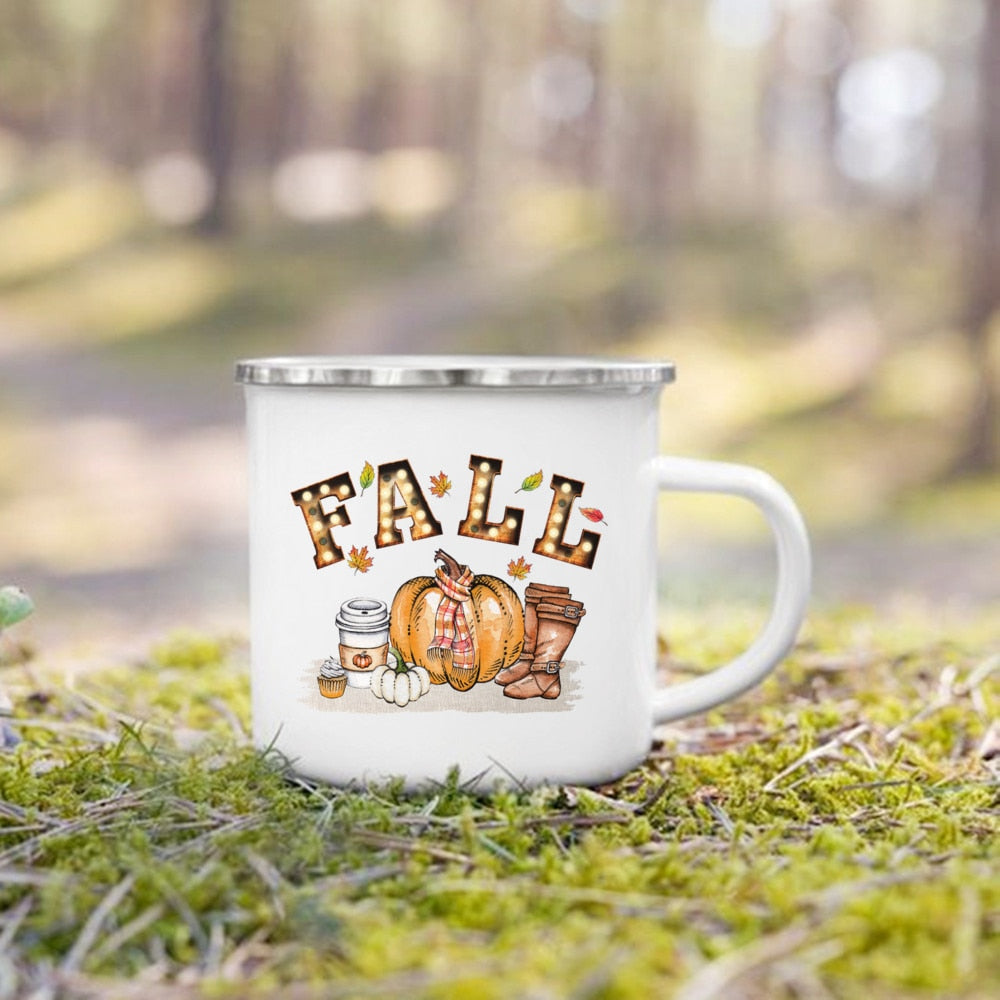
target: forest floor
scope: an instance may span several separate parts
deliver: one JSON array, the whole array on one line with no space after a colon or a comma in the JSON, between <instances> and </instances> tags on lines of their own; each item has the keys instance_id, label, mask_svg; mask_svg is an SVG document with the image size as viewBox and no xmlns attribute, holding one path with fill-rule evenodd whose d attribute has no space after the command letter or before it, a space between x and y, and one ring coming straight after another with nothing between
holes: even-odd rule
<instances>
[{"instance_id":1,"label":"forest floor","mask_svg":"<svg viewBox=\"0 0 1000 1000\"><path fill-rule=\"evenodd\" d=\"M701 719L660 728L646 762L620 780L603 787L490 788L466 774L406 795L397 784L338 789L300 779L279 756L249 746L247 653L241 643L189 636L155 644L141 658L84 667L63 656L6 670L22 744L0 756L0 996L185 1000L196 996L506 998L649 998L752 1000L947 997L985 1000L1000 991L1000 813L996 796L1000 742L995 617L931 627L924 618L878 617L852 610L814 614L790 660L756 692ZM747 623L722 611L679 619L663 671L685 673L687 660L731 655L747 641Z\"/></svg>"}]
</instances>

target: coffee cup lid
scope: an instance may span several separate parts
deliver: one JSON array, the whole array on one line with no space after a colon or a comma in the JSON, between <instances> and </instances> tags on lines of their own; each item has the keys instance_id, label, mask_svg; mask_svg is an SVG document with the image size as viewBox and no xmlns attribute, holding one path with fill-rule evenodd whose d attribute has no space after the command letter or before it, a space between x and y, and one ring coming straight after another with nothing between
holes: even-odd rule
<instances>
[{"instance_id":1,"label":"coffee cup lid","mask_svg":"<svg viewBox=\"0 0 1000 1000\"><path fill-rule=\"evenodd\" d=\"M336 625L356 632L377 631L385 628L389 620L388 608L385 603L376 599L364 598L354 598L342 604L339 613L336 617Z\"/></svg>"}]
</instances>

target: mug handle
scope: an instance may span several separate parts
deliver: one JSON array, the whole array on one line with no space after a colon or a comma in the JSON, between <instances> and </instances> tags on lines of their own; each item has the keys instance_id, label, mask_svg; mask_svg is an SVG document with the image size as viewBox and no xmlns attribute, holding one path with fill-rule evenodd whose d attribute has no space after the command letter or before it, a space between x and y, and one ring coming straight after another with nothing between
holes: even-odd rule
<instances>
[{"instance_id":1,"label":"mug handle","mask_svg":"<svg viewBox=\"0 0 1000 1000\"><path fill-rule=\"evenodd\" d=\"M671 457L658 457L653 464L653 473L660 490L717 493L744 497L754 503L764 514L772 530L777 548L777 583L770 619L750 647L734 659L707 675L658 690L653 699L653 723L662 723L707 710L739 695L758 684L784 657L793 646L807 607L811 581L811 557L808 537L802 517L787 491L768 474L758 469L730 463Z\"/></svg>"}]
</instances>

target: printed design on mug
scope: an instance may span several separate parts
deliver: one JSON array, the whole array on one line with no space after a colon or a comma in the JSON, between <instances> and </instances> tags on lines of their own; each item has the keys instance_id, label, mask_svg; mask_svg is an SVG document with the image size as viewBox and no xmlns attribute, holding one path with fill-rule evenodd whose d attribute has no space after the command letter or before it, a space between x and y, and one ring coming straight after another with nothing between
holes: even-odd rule
<instances>
[{"instance_id":1,"label":"printed design on mug","mask_svg":"<svg viewBox=\"0 0 1000 1000\"><path fill-rule=\"evenodd\" d=\"M582 602L574 600L568 587L533 583L527 586L524 605L509 583L489 574L478 574L443 550L436 550L434 576L417 576L399 586L389 605L374 597L356 597L344 602L336 619L339 635L338 658L328 657L317 676L320 693L327 698L341 698L349 688L370 689L374 697L402 709L433 691L435 686L446 686L460 693L492 682L504 697L522 701L538 697L551 702L561 695L560 672L575 632L586 611Z\"/></svg>"},{"instance_id":2,"label":"printed design on mug","mask_svg":"<svg viewBox=\"0 0 1000 1000\"><path fill-rule=\"evenodd\" d=\"M411 541L419 541L444 535L444 528L432 510L409 460L403 459L378 465L377 476L370 462L366 461L359 478L362 490L359 496L348 470L292 491L291 500L301 510L313 547L313 562L318 569L331 568L348 558L336 536L353 523L348 506L377 481L378 505L373 542L376 550L405 543L406 539L399 521L410 521L407 532ZM574 502L583 495L585 482L556 472L550 476L551 503L542 534L533 541L532 553L590 570L595 565L601 534L584 529L577 543L568 543L565 536ZM506 505L502 517L492 522L489 517L495 479L502 472L503 460L472 454L468 466L473 473L466 514L456 529L460 536L504 544L519 545L526 510ZM448 494L453 485L443 471L430 479L430 492L439 498ZM537 491L545 478L542 470L527 476L516 493ZM600 509L580 506L580 513L590 521L607 524Z\"/></svg>"},{"instance_id":3,"label":"printed design on mug","mask_svg":"<svg viewBox=\"0 0 1000 1000\"><path fill-rule=\"evenodd\" d=\"M580 681L585 664L566 658L587 610L566 586L541 582L547 559L589 571L593 567L602 534L576 525L576 542L567 538L574 509L589 523L608 526L601 508L577 505L586 483L561 473L550 474L548 500L544 501L545 470L527 471L514 493L539 496L533 510L492 502L494 487L503 467L503 460L472 454L468 466L472 474L463 518L449 524L459 537L454 544L428 552L427 574L393 582L379 594L382 573L372 572L380 548L437 539L446 529L432 505L462 487L442 468L420 477L406 458L375 465L365 459L356 491L348 471L292 491L292 500L305 517L317 570L342 564L356 577L373 577L363 594L342 600L335 621L337 655L328 655L313 678L322 696L349 710L380 711L404 709L414 705L455 709L465 701L475 711L535 701L538 707L558 700L564 691L564 671L572 669L571 688ZM472 540L517 545L532 520L540 533L533 539L530 562L523 552L506 561L506 579L476 570ZM353 499L376 487L376 519L365 522ZM525 583L523 602L512 584Z\"/></svg>"}]
</instances>

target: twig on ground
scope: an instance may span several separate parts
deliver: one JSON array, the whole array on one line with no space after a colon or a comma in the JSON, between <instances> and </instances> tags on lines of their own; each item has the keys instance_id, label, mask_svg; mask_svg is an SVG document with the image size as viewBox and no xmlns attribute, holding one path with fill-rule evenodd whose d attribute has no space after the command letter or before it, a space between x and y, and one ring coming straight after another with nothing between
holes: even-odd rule
<instances>
[{"instance_id":1,"label":"twig on ground","mask_svg":"<svg viewBox=\"0 0 1000 1000\"><path fill-rule=\"evenodd\" d=\"M762 791L767 792L775 792L780 782L786 777L812 761L836 755L842 747L853 744L856 739L868 731L870 727L867 723L860 723L845 731L841 732L827 742L813 748L788 765L775 775L763 786Z\"/></svg>"},{"instance_id":2,"label":"twig on ground","mask_svg":"<svg viewBox=\"0 0 1000 1000\"><path fill-rule=\"evenodd\" d=\"M955 686L955 693L965 695L977 690L994 673L1000 670L1000 654L995 654L983 660L973 668L965 679Z\"/></svg>"},{"instance_id":3,"label":"twig on ground","mask_svg":"<svg viewBox=\"0 0 1000 1000\"><path fill-rule=\"evenodd\" d=\"M107 937L91 954L92 961L96 963L114 954L126 943L161 918L166 911L165 905L161 903L155 903Z\"/></svg>"},{"instance_id":4,"label":"twig on ground","mask_svg":"<svg viewBox=\"0 0 1000 1000\"><path fill-rule=\"evenodd\" d=\"M408 853L421 853L426 854L436 860L466 864L472 864L472 859L467 855L450 851L416 840L408 840L370 831L358 830L353 834L357 839L375 846L391 850L396 850Z\"/></svg>"},{"instance_id":5,"label":"twig on ground","mask_svg":"<svg viewBox=\"0 0 1000 1000\"><path fill-rule=\"evenodd\" d=\"M408 865L400 863L375 865L349 871L345 871L313 883L313 888L320 895L328 889L335 889L344 887L352 889L362 889L373 883L387 879L393 878L406 872Z\"/></svg>"},{"instance_id":6,"label":"twig on ground","mask_svg":"<svg viewBox=\"0 0 1000 1000\"><path fill-rule=\"evenodd\" d=\"M30 885L43 886L61 877L59 873L51 871L44 871L32 869L20 869L4 866L0 871L0 885Z\"/></svg>"},{"instance_id":7,"label":"twig on ground","mask_svg":"<svg viewBox=\"0 0 1000 1000\"><path fill-rule=\"evenodd\" d=\"M812 932L810 927L797 925L782 930L759 939L737 950L726 954L704 965L683 985L675 996L675 1000L713 1000L717 997L732 997L735 983L793 954L803 946Z\"/></svg>"},{"instance_id":8,"label":"twig on ground","mask_svg":"<svg viewBox=\"0 0 1000 1000\"><path fill-rule=\"evenodd\" d=\"M957 669L952 665L948 665L941 671L934 700L928 703L908 719L894 727L885 736L885 743L891 746L901 738L911 727L951 704L956 694L955 679L957 675Z\"/></svg>"},{"instance_id":9,"label":"twig on ground","mask_svg":"<svg viewBox=\"0 0 1000 1000\"><path fill-rule=\"evenodd\" d=\"M228 723L239 745L245 745L250 742L250 738L239 718L223 699L217 696L213 696L208 699L208 703Z\"/></svg>"},{"instance_id":10,"label":"twig on ground","mask_svg":"<svg viewBox=\"0 0 1000 1000\"><path fill-rule=\"evenodd\" d=\"M633 814L613 813L596 813L592 814L563 812L541 817L529 817L523 821L522 826L529 828L539 827L564 826L572 828L586 828L617 824L627 824L633 821Z\"/></svg>"},{"instance_id":11,"label":"twig on ground","mask_svg":"<svg viewBox=\"0 0 1000 1000\"><path fill-rule=\"evenodd\" d=\"M642 893L619 892L594 888L540 883L532 879L508 878L503 881L469 879L453 880L449 879L431 883L419 891L428 896L453 893L481 893L491 895L521 894L576 904L598 904L606 906L619 914L630 916L644 916L661 919L666 915L700 916L704 908L700 901Z\"/></svg>"},{"instance_id":12,"label":"twig on ground","mask_svg":"<svg viewBox=\"0 0 1000 1000\"><path fill-rule=\"evenodd\" d=\"M0 935L0 955L6 953L11 946L21 925L35 904L36 898L34 894L27 894L5 913L5 924Z\"/></svg>"},{"instance_id":13,"label":"twig on ground","mask_svg":"<svg viewBox=\"0 0 1000 1000\"><path fill-rule=\"evenodd\" d=\"M88 740L104 746L114 745L119 741L119 737L106 731L77 723L57 720L30 717L28 718L9 718L5 720L7 724L14 726L19 729L38 729Z\"/></svg>"},{"instance_id":14,"label":"twig on ground","mask_svg":"<svg viewBox=\"0 0 1000 1000\"><path fill-rule=\"evenodd\" d=\"M130 874L111 888L87 919L74 943L66 954L59 968L62 974L74 972L78 969L95 942L104 921L133 887L136 876Z\"/></svg>"}]
</instances>

